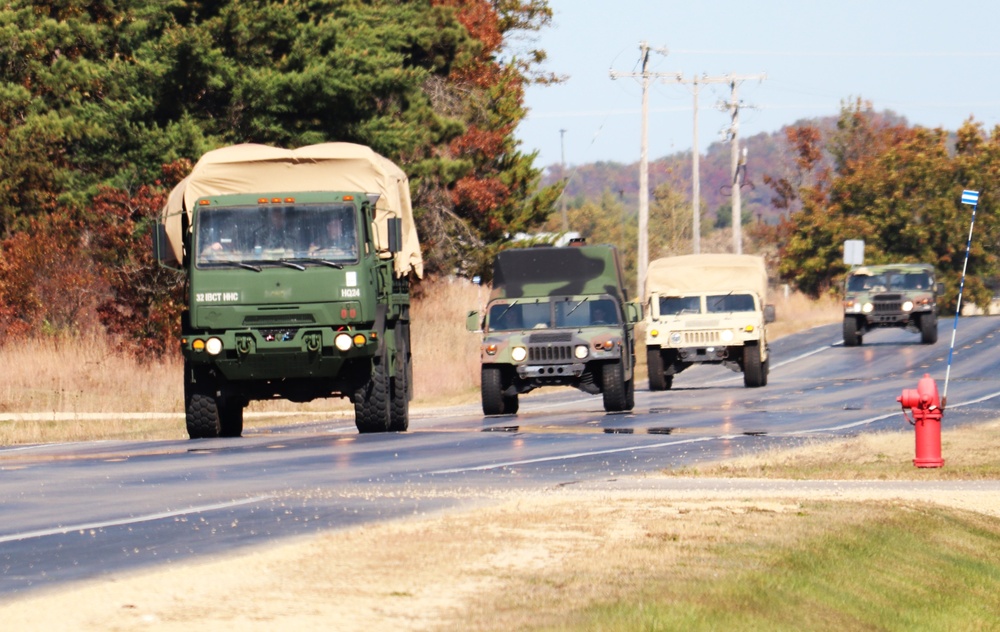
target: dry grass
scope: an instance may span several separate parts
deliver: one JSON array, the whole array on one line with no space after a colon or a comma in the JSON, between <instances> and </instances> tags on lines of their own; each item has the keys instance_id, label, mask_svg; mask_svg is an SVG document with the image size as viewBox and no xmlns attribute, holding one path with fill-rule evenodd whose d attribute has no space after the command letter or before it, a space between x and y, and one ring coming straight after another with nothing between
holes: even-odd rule
<instances>
[{"instance_id":1,"label":"dry grass","mask_svg":"<svg viewBox=\"0 0 1000 632\"><path fill-rule=\"evenodd\" d=\"M841 322L843 317L843 309L840 301L828 296L818 299L812 299L795 291L787 296L777 293L772 293L769 297L769 302L775 306L776 320L767 326L769 340L775 340L783 336L806 330L816 326Z\"/></svg>"}]
</instances>

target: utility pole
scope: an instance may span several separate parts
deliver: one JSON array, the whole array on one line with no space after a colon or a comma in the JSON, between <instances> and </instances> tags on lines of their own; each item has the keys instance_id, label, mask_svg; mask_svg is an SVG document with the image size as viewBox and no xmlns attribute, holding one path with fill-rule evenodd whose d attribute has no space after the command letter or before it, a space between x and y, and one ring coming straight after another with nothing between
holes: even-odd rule
<instances>
[{"instance_id":1,"label":"utility pole","mask_svg":"<svg viewBox=\"0 0 1000 632\"><path fill-rule=\"evenodd\" d=\"M621 77L640 77L642 81L642 105L641 128L640 167L637 269L637 296L642 297L649 258L648 251L648 222L649 200L648 173L648 96L650 79L666 76L676 76L678 73L651 73L648 68L649 62L649 53L653 50L664 55L669 54L666 48L651 49L646 41L641 41L640 46L642 62L642 73L622 73L609 70L612 80Z\"/></svg>"},{"instance_id":2,"label":"utility pole","mask_svg":"<svg viewBox=\"0 0 1000 632\"><path fill-rule=\"evenodd\" d=\"M564 234L569 231L566 206L566 187L568 183L565 172L565 160L564 137L566 129L560 129L561 151L561 175L564 181L563 187L560 196L561 207L562 229Z\"/></svg>"},{"instance_id":3,"label":"utility pole","mask_svg":"<svg viewBox=\"0 0 1000 632\"><path fill-rule=\"evenodd\" d=\"M698 146L698 88L699 84L727 83L732 86L733 94L730 104L734 109L732 125L730 129L734 139L733 150L734 161L738 150L735 140L736 130L739 126L739 103L736 99L736 81L747 79L764 79L766 75L749 75L743 76L727 75L713 78L704 74L700 77L696 76L686 80L678 74L676 78L663 79L663 83L690 83L694 94L694 146L691 152L691 212L693 216L691 225L692 239L692 248L695 254L701 253L701 175L699 168L701 152ZM739 219L740 207L739 188L735 181L738 174L739 163L733 162L733 240L736 245L735 252L739 255L742 251L742 238Z\"/></svg>"},{"instance_id":4,"label":"utility pole","mask_svg":"<svg viewBox=\"0 0 1000 632\"><path fill-rule=\"evenodd\" d=\"M753 75L731 75L719 78L730 84L731 94L730 100L726 103L721 104L724 109L729 109L731 116L731 123L728 131L731 145L732 203L733 251L737 254L742 254L741 199L739 176L740 164L740 151L738 139L739 119L739 110L742 105L737 96L738 84L745 80L758 79L762 81L767 78L765 74ZM745 150L743 154L745 160Z\"/></svg>"}]
</instances>

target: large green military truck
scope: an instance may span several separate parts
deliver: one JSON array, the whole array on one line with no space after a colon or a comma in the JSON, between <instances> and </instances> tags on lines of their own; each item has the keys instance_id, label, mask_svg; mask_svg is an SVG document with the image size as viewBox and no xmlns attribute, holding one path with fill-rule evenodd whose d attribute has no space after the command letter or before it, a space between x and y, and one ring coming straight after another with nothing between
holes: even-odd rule
<instances>
[{"instance_id":1,"label":"large green military truck","mask_svg":"<svg viewBox=\"0 0 1000 632\"><path fill-rule=\"evenodd\" d=\"M487 415L514 414L519 408L518 395L543 386L563 385L575 387L588 394L602 394L604 409L609 412L632 410L634 406L634 325L641 317L641 306L628 300L617 249L606 245L575 245L564 247L536 247L503 250L494 261L492 291L483 316L477 311L469 312L467 328L484 333L481 351L481 389L483 413Z\"/></svg>"},{"instance_id":2,"label":"large green military truck","mask_svg":"<svg viewBox=\"0 0 1000 632\"><path fill-rule=\"evenodd\" d=\"M408 405L412 397L409 274L422 275L422 261L414 225L407 177L395 164L366 147L347 143L328 143L289 150L250 144L222 148L205 154L170 195L158 222L157 256L164 265L182 268L187 274L187 309L182 317L180 340L184 361L184 388L187 430L191 438L242 435L244 409L250 401L279 398L301 403L324 397L348 397L353 403L359 432L405 431L408 426Z\"/></svg>"},{"instance_id":3,"label":"large green military truck","mask_svg":"<svg viewBox=\"0 0 1000 632\"><path fill-rule=\"evenodd\" d=\"M674 375L696 364L721 364L734 371L742 372L746 388L766 386L769 369L769 350L765 325L774 321L774 307L765 304L768 281L764 260L758 256L729 254L699 254L662 258L651 262L647 271L645 299L648 303L646 315L646 345L650 390L666 390L672 388Z\"/></svg>"},{"instance_id":4,"label":"large green military truck","mask_svg":"<svg viewBox=\"0 0 1000 632\"><path fill-rule=\"evenodd\" d=\"M938 337L938 317L936 297L940 290L935 282L934 266L927 264L884 264L858 267L850 271L845 280L843 339L845 346L861 346L863 334L877 328L902 328L914 333L920 333L922 344L934 344Z\"/></svg>"}]
</instances>

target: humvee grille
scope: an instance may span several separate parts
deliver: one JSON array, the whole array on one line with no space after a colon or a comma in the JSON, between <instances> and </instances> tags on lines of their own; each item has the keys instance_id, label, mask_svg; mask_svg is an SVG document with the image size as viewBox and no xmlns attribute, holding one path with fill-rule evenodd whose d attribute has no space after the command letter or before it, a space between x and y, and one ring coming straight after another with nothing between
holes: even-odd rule
<instances>
[{"instance_id":1,"label":"humvee grille","mask_svg":"<svg viewBox=\"0 0 1000 632\"><path fill-rule=\"evenodd\" d=\"M693 331L691 332L684 332L684 344L688 346L693 346L714 345L720 343L720 336L718 331Z\"/></svg>"},{"instance_id":2,"label":"humvee grille","mask_svg":"<svg viewBox=\"0 0 1000 632\"><path fill-rule=\"evenodd\" d=\"M881 301L873 303L874 313L897 313L902 311L902 302L886 302Z\"/></svg>"},{"instance_id":3,"label":"humvee grille","mask_svg":"<svg viewBox=\"0 0 1000 632\"><path fill-rule=\"evenodd\" d=\"M572 345L554 345L550 344L542 345L536 345L528 344L528 358L529 362L541 362L566 361L572 359Z\"/></svg>"}]
</instances>

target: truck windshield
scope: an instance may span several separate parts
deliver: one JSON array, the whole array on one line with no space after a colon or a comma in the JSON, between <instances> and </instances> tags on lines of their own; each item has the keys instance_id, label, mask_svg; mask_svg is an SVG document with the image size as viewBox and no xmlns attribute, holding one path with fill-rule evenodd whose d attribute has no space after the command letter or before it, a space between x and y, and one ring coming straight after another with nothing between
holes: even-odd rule
<instances>
[{"instance_id":1,"label":"truck windshield","mask_svg":"<svg viewBox=\"0 0 1000 632\"><path fill-rule=\"evenodd\" d=\"M619 325L621 320L615 301L606 297L561 297L546 297L492 304L488 311L487 329L491 331L504 331L534 329Z\"/></svg>"},{"instance_id":2,"label":"truck windshield","mask_svg":"<svg viewBox=\"0 0 1000 632\"><path fill-rule=\"evenodd\" d=\"M701 312L699 295L690 297L660 297L659 302L659 314L664 315L697 314Z\"/></svg>"},{"instance_id":3,"label":"truck windshield","mask_svg":"<svg viewBox=\"0 0 1000 632\"><path fill-rule=\"evenodd\" d=\"M197 261L198 267L226 266L231 264L300 261L308 263L329 262L354 262L358 256L358 239L354 206L339 204L309 204L299 205L200 207L195 223Z\"/></svg>"},{"instance_id":4,"label":"truck windshield","mask_svg":"<svg viewBox=\"0 0 1000 632\"><path fill-rule=\"evenodd\" d=\"M747 294L727 294L725 295L706 296L706 303L709 313L744 312L755 312L755 307L753 295Z\"/></svg>"}]
</instances>

